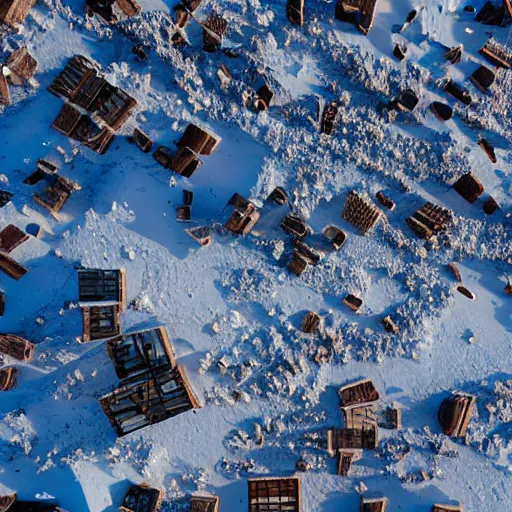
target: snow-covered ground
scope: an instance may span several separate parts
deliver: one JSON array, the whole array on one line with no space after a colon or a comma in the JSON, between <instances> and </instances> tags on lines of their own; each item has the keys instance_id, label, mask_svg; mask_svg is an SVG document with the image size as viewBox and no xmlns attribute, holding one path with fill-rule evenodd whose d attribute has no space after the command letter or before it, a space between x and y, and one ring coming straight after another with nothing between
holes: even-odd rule
<instances>
[{"instance_id":1,"label":"snow-covered ground","mask_svg":"<svg viewBox=\"0 0 512 512\"><path fill-rule=\"evenodd\" d=\"M220 495L222 512L247 511L247 477L294 474L298 460L310 462L310 471L300 472L305 512L357 511L359 482L389 498L389 511L427 512L434 502L464 502L466 512L512 511L512 299L503 290L512 270L512 71L500 70L491 93L484 97L467 79L484 59L477 52L490 35L502 43L512 40L512 29L478 25L460 0L379 0L373 29L366 38L350 25L334 20L334 1L306 0L306 25L300 29L287 23L284 2L249 0L211 0L196 14L200 20L215 8L229 21L228 39L238 47L239 57L203 53L200 27L192 22L187 29L190 46L176 50L171 43L173 1L143 0L141 15L111 28L85 17L85 2L46 0L37 3L18 32L2 36L1 57L24 44L38 61L37 86L11 88L13 104L0 112L0 188L14 193L13 201L0 210L0 229L11 222L22 229L34 221L46 229L42 240L31 238L11 254L30 270L19 282L0 274L7 301L0 331L18 334L36 343L34 362L20 365L18 388L0 395L0 495L14 490L23 500L50 494L69 512L117 510L130 481L165 488L164 510L188 510L188 495L199 488ZM129 309L123 313L123 331L165 324L178 358L203 406L118 440L96 400L118 383L103 343L82 344L76 266L126 269ZM317 234L329 223L347 231L348 243L297 278L285 269L290 253L287 235L272 221L287 214L287 206L276 212L265 202L261 224L246 238L216 235L211 245L199 249L174 218L184 189L194 190L193 226L221 220L223 207L235 191L262 204L277 184L287 190L292 208L304 215ZM102 157L49 128L63 104L45 89L75 53L98 61L109 80L137 98L138 108ZM311 440L343 422L336 391L341 384L362 377L372 378L384 402L403 406L403 430L380 430L380 448L354 464L349 477L336 476L335 461ZM172 145L190 121L208 127L223 140L191 180L171 173L126 140L137 125L159 145ZM32 189L22 183L41 157L59 163L61 174L81 185L55 219L31 200ZM363 237L339 215L352 188L373 198L383 189L397 204L374 231ZM444 437L435 417L441 400L452 390L469 391L478 397L465 444ZM435 247L416 238L404 220L429 199L454 211L455 221L448 240ZM480 202L470 205L451 188L454 180L471 170L502 207L492 216L484 215ZM271 110L257 114L243 106L242 91L254 85L257 74L264 74L275 95ZM380 115L380 106L406 87L414 88L421 100L414 112L389 122ZM340 101L340 121L332 137L321 136L313 120L319 99ZM307 310L319 313L336 342L300 333L301 319ZM475 101L471 107L461 106L437 85L447 75L468 86ZM444 101L455 107L454 119L441 124L427 108L432 100ZM474 302L459 294L446 264L457 261L464 284L478 297ZM442 46L464 45L464 59L456 66L446 64ZM497 163L493 165L476 142L484 134L496 147ZM348 292L363 298L361 313L356 315L340 302ZM150 47L148 61L138 62L130 50L140 40ZM222 62L232 72L232 84L224 89L215 75ZM397 336L384 331L379 320L389 313L401 328ZM416 7L418 18L400 35L392 31ZM391 54L396 42L408 44L407 58L399 64ZM266 440L262 448L252 441L254 423L261 424ZM320 344L328 348L329 361L315 361ZM466 122L466 109L481 121L478 130ZM426 482L414 478L422 469L430 476ZM222 358L229 368L221 373L217 362Z\"/></svg>"}]
</instances>

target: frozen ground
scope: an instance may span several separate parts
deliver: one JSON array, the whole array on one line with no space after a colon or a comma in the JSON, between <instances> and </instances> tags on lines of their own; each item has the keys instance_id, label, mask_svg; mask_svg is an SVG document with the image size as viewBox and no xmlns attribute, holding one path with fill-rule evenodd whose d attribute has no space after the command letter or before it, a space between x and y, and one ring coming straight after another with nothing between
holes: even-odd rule
<instances>
[{"instance_id":1,"label":"frozen ground","mask_svg":"<svg viewBox=\"0 0 512 512\"><path fill-rule=\"evenodd\" d=\"M299 30L286 22L284 2L251 0L211 1L205 9L218 8L230 22L229 39L242 47L238 58L203 53L200 29L190 24L190 47L176 51L168 41L173 3L166 0L142 0L143 14L113 29L85 21L83 2L48 0L36 4L20 33L4 35L0 47L3 55L24 44L39 61L38 87L14 88L14 104L0 112L0 187L15 194L12 202L0 210L0 225L39 223L47 230L43 240L30 239L12 254L30 270L19 282L0 276L7 303L0 330L19 334L37 343L34 363L21 366L18 388L0 397L0 492L15 491L25 499L48 493L70 512L116 511L129 482L146 482L166 489L165 510L188 510L187 495L200 488L220 495L222 512L247 511L246 478L263 474L290 475L299 459L311 462L311 470L302 474L304 512L356 511L358 483L389 497L389 511L427 512L434 502L463 501L467 512L512 511L512 300L503 291L512 264L512 153L511 72L500 71L491 96L484 97L469 85L482 126L476 130L463 121L467 113L435 85L448 74L462 83L483 60L477 51L490 34L503 43L511 39L511 29L478 25L458 0L412 2L380 0L373 30L365 38L350 25L333 20L334 2L306 0L307 25ZM102 343L78 344L81 327L75 266L126 268L129 300L135 304L123 317L124 329L164 324L203 407L117 440L96 399L113 388L117 380ZM298 278L286 272L286 258L273 257L286 234L270 227L246 238L217 237L211 245L199 250L173 216L185 188L195 191L193 218L197 225L216 219L234 191L262 202L277 184L288 190L294 209L303 213L317 233L332 222L349 233L347 245ZM139 107L105 156L97 155L49 129L62 104L45 89L69 58L78 53L99 61L111 80L137 98ZM342 424L336 389L347 380L371 376L385 401L403 405L403 431L382 431L379 451L365 454L346 479L335 475L335 462L309 440L316 432ZM218 149L190 181L171 174L127 142L126 135L138 125L159 144L170 145L190 121L205 124L223 139ZM55 220L34 204L23 181L40 157L59 162L62 174L82 185ZM373 233L363 238L339 216L347 193L353 189L373 195L384 188L398 205ZM457 220L447 244L426 250L403 220L428 199L454 210ZM443 438L436 420L437 407L448 391L460 389L477 394L477 411L472 418L466 445ZM464 200L450 187L459 176L471 169L502 207L492 218ZM245 109L240 95L257 71L265 73L276 95L271 111L259 115ZM302 335L298 329L305 310L318 311L338 340L329 347L329 362L314 362L321 339ZM340 123L332 138L322 138L309 119L315 110L317 96L342 102ZM377 108L407 85L421 96L415 113L386 124ZM427 109L432 99L444 99L456 108L455 118L441 125ZM478 296L474 303L458 293L445 264L457 261L465 284ZM440 45L465 44L465 58L458 66L446 66ZM417 20L400 36L390 31L414 7L423 7ZM354 315L340 303L346 293L356 293L365 301L361 315ZM476 142L480 133L493 140L499 161L492 165ZM130 48L140 39L152 46L147 63L136 62ZM228 90L222 90L215 73L223 62L236 80ZM384 333L379 319L390 313L401 327L399 336ZM408 40L407 60L397 64L390 53L398 40ZM256 421L264 427L265 447L259 448L250 440ZM419 469L432 476L428 482L414 483ZM230 366L223 376L216 363L221 357ZM233 401L233 390L242 391L246 400ZM394 457L393 449L409 451L405 458Z\"/></svg>"}]
</instances>

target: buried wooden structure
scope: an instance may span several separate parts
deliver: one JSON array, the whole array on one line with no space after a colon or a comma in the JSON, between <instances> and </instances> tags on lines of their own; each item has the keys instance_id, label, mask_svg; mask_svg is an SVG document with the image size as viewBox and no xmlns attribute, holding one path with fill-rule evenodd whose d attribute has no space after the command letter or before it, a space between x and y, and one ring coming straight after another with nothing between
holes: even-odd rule
<instances>
[{"instance_id":1,"label":"buried wooden structure","mask_svg":"<svg viewBox=\"0 0 512 512\"><path fill-rule=\"evenodd\" d=\"M437 119L443 122L447 121L451 119L453 114L453 109L448 105L441 102L435 101L430 104L430 110L433 112Z\"/></svg>"},{"instance_id":2,"label":"buried wooden structure","mask_svg":"<svg viewBox=\"0 0 512 512\"><path fill-rule=\"evenodd\" d=\"M121 326L121 312L126 305L126 279L124 270L84 269L78 269L79 303L82 313L82 341L86 342L110 338L120 334Z\"/></svg>"},{"instance_id":3,"label":"buried wooden structure","mask_svg":"<svg viewBox=\"0 0 512 512\"><path fill-rule=\"evenodd\" d=\"M0 512L67 512L59 507L55 499L42 499L39 501L26 501L18 500L16 494L5 496L0 496Z\"/></svg>"},{"instance_id":4,"label":"buried wooden structure","mask_svg":"<svg viewBox=\"0 0 512 512\"><path fill-rule=\"evenodd\" d=\"M44 191L35 193L32 197L34 201L54 214L58 213L63 207L73 192L80 189L80 186L72 181L61 176L45 174L45 178L49 185Z\"/></svg>"},{"instance_id":5,"label":"buried wooden structure","mask_svg":"<svg viewBox=\"0 0 512 512\"><path fill-rule=\"evenodd\" d=\"M28 240L29 236L23 231L11 224L0 231L0 250L6 253L9 253L26 241Z\"/></svg>"},{"instance_id":6,"label":"buried wooden structure","mask_svg":"<svg viewBox=\"0 0 512 512\"><path fill-rule=\"evenodd\" d=\"M381 214L380 210L367 200L354 191L351 191L348 195L341 216L359 230L364 235L370 231L378 222L381 218Z\"/></svg>"},{"instance_id":7,"label":"buried wooden structure","mask_svg":"<svg viewBox=\"0 0 512 512\"><path fill-rule=\"evenodd\" d=\"M319 328L321 320L319 315L316 312L308 311L303 320L301 328L302 332L307 333L316 333Z\"/></svg>"},{"instance_id":8,"label":"buried wooden structure","mask_svg":"<svg viewBox=\"0 0 512 512\"><path fill-rule=\"evenodd\" d=\"M83 331L82 332L82 342L87 342L105 339L119 335L121 327L121 317L120 319L121 310L119 304L115 304L91 306L81 306Z\"/></svg>"},{"instance_id":9,"label":"buried wooden structure","mask_svg":"<svg viewBox=\"0 0 512 512\"><path fill-rule=\"evenodd\" d=\"M478 198L484 191L484 188L480 181L476 179L472 173L466 173L457 180L453 186L456 191L465 199L470 203L474 203Z\"/></svg>"},{"instance_id":10,"label":"buried wooden structure","mask_svg":"<svg viewBox=\"0 0 512 512\"><path fill-rule=\"evenodd\" d=\"M485 202L482 207L483 210L486 215L491 215L495 213L499 208L499 206L495 199L493 197L489 197Z\"/></svg>"},{"instance_id":11,"label":"buried wooden structure","mask_svg":"<svg viewBox=\"0 0 512 512\"><path fill-rule=\"evenodd\" d=\"M444 57L445 59L449 61L453 64L455 64L459 63L462 57L463 51L463 45L460 45L452 47L445 52Z\"/></svg>"},{"instance_id":12,"label":"buried wooden structure","mask_svg":"<svg viewBox=\"0 0 512 512\"><path fill-rule=\"evenodd\" d=\"M176 366L175 358L165 327L161 326L159 327L130 333L108 340L106 346L109 355L114 364L115 372L119 379L123 379L135 377L141 373L167 365Z\"/></svg>"},{"instance_id":13,"label":"buried wooden structure","mask_svg":"<svg viewBox=\"0 0 512 512\"><path fill-rule=\"evenodd\" d=\"M295 25L302 26L304 23L304 0L287 0L286 9L286 15L289 22Z\"/></svg>"},{"instance_id":14,"label":"buried wooden structure","mask_svg":"<svg viewBox=\"0 0 512 512\"><path fill-rule=\"evenodd\" d=\"M373 25L377 1L378 0L337 0L335 11L335 17L340 20L354 24L358 30L367 35Z\"/></svg>"},{"instance_id":15,"label":"buried wooden structure","mask_svg":"<svg viewBox=\"0 0 512 512\"><path fill-rule=\"evenodd\" d=\"M398 326L396 324L390 316L388 315L381 320L381 322L386 332L388 332L394 334L398 334L399 330Z\"/></svg>"},{"instance_id":16,"label":"buried wooden structure","mask_svg":"<svg viewBox=\"0 0 512 512\"><path fill-rule=\"evenodd\" d=\"M0 333L0 352L20 361L29 362L33 359L34 349L35 348L33 344L27 340L19 336L12 334Z\"/></svg>"},{"instance_id":17,"label":"buried wooden structure","mask_svg":"<svg viewBox=\"0 0 512 512\"><path fill-rule=\"evenodd\" d=\"M291 260L287 267L289 271L299 277L306 269L308 265L308 261L300 254L298 250L294 249Z\"/></svg>"},{"instance_id":18,"label":"buried wooden structure","mask_svg":"<svg viewBox=\"0 0 512 512\"><path fill-rule=\"evenodd\" d=\"M449 210L429 202L428 202L419 209L411 216L406 219L407 223L419 238L428 239L433 236L445 231L452 225L452 216Z\"/></svg>"},{"instance_id":19,"label":"buried wooden structure","mask_svg":"<svg viewBox=\"0 0 512 512\"><path fill-rule=\"evenodd\" d=\"M132 142L138 147L145 153L147 153L151 151L153 144L153 142L148 135L146 135L143 131L138 128L135 128L132 136L129 141Z\"/></svg>"},{"instance_id":20,"label":"buried wooden structure","mask_svg":"<svg viewBox=\"0 0 512 512\"><path fill-rule=\"evenodd\" d=\"M498 26L504 26L508 24L512 17L512 4L511 0L502 0L500 4L494 3L489 0L483 6L476 16L475 20L485 25Z\"/></svg>"},{"instance_id":21,"label":"buried wooden structure","mask_svg":"<svg viewBox=\"0 0 512 512\"><path fill-rule=\"evenodd\" d=\"M474 71L470 78L474 85L482 92L486 93L494 82L495 78L495 74L485 66L481 66Z\"/></svg>"},{"instance_id":22,"label":"buried wooden structure","mask_svg":"<svg viewBox=\"0 0 512 512\"><path fill-rule=\"evenodd\" d=\"M395 203L392 199L385 195L383 191L378 191L376 195L376 197L381 204L391 211L393 211L396 207Z\"/></svg>"},{"instance_id":23,"label":"buried wooden structure","mask_svg":"<svg viewBox=\"0 0 512 512\"><path fill-rule=\"evenodd\" d=\"M320 132L327 135L331 135L336 125L338 114L339 109L338 104L334 101L332 101L326 105L322 113Z\"/></svg>"},{"instance_id":24,"label":"buried wooden structure","mask_svg":"<svg viewBox=\"0 0 512 512\"><path fill-rule=\"evenodd\" d=\"M405 89L399 93L397 97L389 103L388 108L396 110L403 112L412 112L418 103L419 99L414 91L410 89Z\"/></svg>"},{"instance_id":25,"label":"buried wooden structure","mask_svg":"<svg viewBox=\"0 0 512 512\"><path fill-rule=\"evenodd\" d=\"M81 143L87 147L100 154L104 154L109 148L113 141L115 134L106 126L100 127L87 115L83 114L77 109L69 104L65 104L51 126L51 127L64 135Z\"/></svg>"},{"instance_id":26,"label":"buried wooden structure","mask_svg":"<svg viewBox=\"0 0 512 512\"><path fill-rule=\"evenodd\" d=\"M277 205L281 206L287 203L288 201L288 196L286 192L283 188L278 186L271 192L268 198L268 199L273 201Z\"/></svg>"},{"instance_id":27,"label":"buried wooden structure","mask_svg":"<svg viewBox=\"0 0 512 512\"><path fill-rule=\"evenodd\" d=\"M197 226L199 227L189 228L183 231L194 240L201 246L206 246L210 244L212 240L212 228L209 226Z\"/></svg>"},{"instance_id":28,"label":"buried wooden structure","mask_svg":"<svg viewBox=\"0 0 512 512\"><path fill-rule=\"evenodd\" d=\"M327 448L330 455L333 456L341 450L354 449L365 449L372 450L376 449L378 442L378 433L376 425L369 423L362 428L350 429L352 428L330 429L327 433Z\"/></svg>"},{"instance_id":29,"label":"buried wooden structure","mask_svg":"<svg viewBox=\"0 0 512 512\"><path fill-rule=\"evenodd\" d=\"M112 85L100 75L98 68L86 58L80 55L75 55L68 63L64 69L50 85L47 90L55 95L76 105L91 114L96 116L113 130L118 130L128 118L137 104L136 100L121 89Z\"/></svg>"},{"instance_id":30,"label":"buried wooden structure","mask_svg":"<svg viewBox=\"0 0 512 512\"><path fill-rule=\"evenodd\" d=\"M132 485L124 497L122 503L119 509L122 512L158 512L161 506L161 502L164 494L162 490L150 487L150 486L144 483L140 485Z\"/></svg>"},{"instance_id":31,"label":"buried wooden structure","mask_svg":"<svg viewBox=\"0 0 512 512\"><path fill-rule=\"evenodd\" d=\"M138 14L141 12L141 8L135 0L86 0L86 5L89 16L95 14L108 23L115 23L122 21Z\"/></svg>"},{"instance_id":32,"label":"buried wooden structure","mask_svg":"<svg viewBox=\"0 0 512 512\"><path fill-rule=\"evenodd\" d=\"M387 507L387 498L381 497L377 498L373 498L361 496L360 507L360 512L385 512Z\"/></svg>"},{"instance_id":33,"label":"buried wooden structure","mask_svg":"<svg viewBox=\"0 0 512 512\"><path fill-rule=\"evenodd\" d=\"M78 271L79 299L80 303L89 302L108 302L112 301L120 303L123 308L126 304L126 277L124 269L109 270L103 269L90 269L80 268Z\"/></svg>"},{"instance_id":34,"label":"buried wooden structure","mask_svg":"<svg viewBox=\"0 0 512 512\"><path fill-rule=\"evenodd\" d=\"M444 86L445 93L446 92L466 105L470 105L472 103L472 99L468 90L458 84L452 80L448 80Z\"/></svg>"},{"instance_id":35,"label":"buried wooden structure","mask_svg":"<svg viewBox=\"0 0 512 512\"><path fill-rule=\"evenodd\" d=\"M16 280L18 280L25 275L28 271L28 269L10 257L4 252L0 251L0 270L7 274L10 277Z\"/></svg>"},{"instance_id":36,"label":"buried wooden structure","mask_svg":"<svg viewBox=\"0 0 512 512\"><path fill-rule=\"evenodd\" d=\"M248 512L301 512L301 483L299 477L285 477L281 478L275 477L267 477L263 478L253 478L248 480Z\"/></svg>"},{"instance_id":37,"label":"buried wooden structure","mask_svg":"<svg viewBox=\"0 0 512 512\"><path fill-rule=\"evenodd\" d=\"M356 456L356 451L345 451L339 450L338 455L337 474L341 476L347 476L350 470L350 468Z\"/></svg>"},{"instance_id":38,"label":"buried wooden structure","mask_svg":"<svg viewBox=\"0 0 512 512\"><path fill-rule=\"evenodd\" d=\"M287 233L291 235L299 238L303 238L308 234L312 233L312 230L302 217L294 213L290 213L282 219L280 223L280 227Z\"/></svg>"},{"instance_id":39,"label":"buried wooden structure","mask_svg":"<svg viewBox=\"0 0 512 512\"><path fill-rule=\"evenodd\" d=\"M214 52L221 47L222 41L227 31L228 23L220 14L211 13L206 21L202 24L203 28L203 50L210 53Z\"/></svg>"},{"instance_id":40,"label":"buried wooden structure","mask_svg":"<svg viewBox=\"0 0 512 512\"><path fill-rule=\"evenodd\" d=\"M178 366L173 367L168 365L152 370L148 370L135 377L121 382L121 386L100 399L101 407L119 436L123 436L152 424L158 423L199 406L182 369Z\"/></svg>"},{"instance_id":41,"label":"buried wooden structure","mask_svg":"<svg viewBox=\"0 0 512 512\"><path fill-rule=\"evenodd\" d=\"M443 400L438 411L438 421L444 433L449 436L455 438L461 438L465 436L475 401L476 397L467 393L457 392Z\"/></svg>"},{"instance_id":42,"label":"buried wooden structure","mask_svg":"<svg viewBox=\"0 0 512 512\"><path fill-rule=\"evenodd\" d=\"M479 51L480 54L486 58L490 63L499 68L510 69L512 66L512 52L508 49L499 44L498 42L493 39L489 39Z\"/></svg>"},{"instance_id":43,"label":"buried wooden structure","mask_svg":"<svg viewBox=\"0 0 512 512\"><path fill-rule=\"evenodd\" d=\"M368 404L379 400L380 396L371 379L362 379L362 380L342 386L339 390L338 393L340 397L340 402L343 407L359 406L362 404Z\"/></svg>"},{"instance_id":44,"label":"buried wooden structure","mask_svg":"<svg viewBox=\"0 0 512 512\"><path fill-rule=\"evenodd\" d=\"M177 173L185 177L190 178L199 168L204 163L199 159L198 155L210 155L217 149L220 139L193 124L189 124L182 136L176 143L178 149L175 153L169 148L161 145L153 155L160 165Z\"/></svg>"},{"instance_id":45,"label":"buried wooden structure","mask_svg":"<svg viewBox=\"0 0 512 512\"><path fill-rule=\"evenodd\" d=\"M432 507L431 512L463 512L463 508L462 505L452 505L438 504L434 504Z\"/></svg>"},{"instance_id":46,"label":"buried wooden structure","mask_svg":"<svg viewBox=\"0 0 512 512\"><path fill-rule=\"evenodd\" d=\"M494 148L490 142L486 139L484 138L480 138L478 142L478 144L483 150L485 152L489 159L492 163L496 163L498 161L497 160Z\"/></svg>"},{"instance_id":47,"label":"buried wooden structure","mask_svg":"<svg viewBox=\"0 0 512 512\"><path fill-rule=\"evenodd\" d=\"M322 233L324 236L331 244L336 251L340 250L343 246L347 240L347 236L345 232L336 226L332 225L328 225L323 229Z\"/></svg>"},{"instance_id":48,"label":"buried wooden structure","mask_svg":"<svg viewBox=\"0 0 512 512\"><path fill-rule=\"evenodd\" d=\"M18 369L15 367L9 367L0 369L0 391L8 391L12 389L16 386L17 380Z\"/></svg>"},{"instance_id":49,"label":"buried wooden structure","mask_svg":"<svg viewBox=\"0 0 512 512\"><path fill-rule=\"evenodd\" d=\"M34 75L37 68L37 60L29 53L27 49L23 47L12 53L7 60L6 65L8 71L7 76L7 80L10 84L17 85L23 85Z\"/></svg>"},{"instance_id":50,"label":"buried wooden structure","mask_svg":"<svg viewBox=\"0 0 512 512\"><path fill-rule=\"evenodd\" d=\"M349 294L341 301L348 307L349 307L352 311L357 312L361 306L363 301L359 298L351 294Z\"/></svg>"},{"instance_id":51,"label":"buried wooden structure","mask_svg":"<svg viewBox=\"0 0 512 512\"><path fill-rule=\"evenodd\" d=\"M35 0L1 0L0 5L0 22L12 26L18 23L23 23L30 10L35 5Z\"/></svg>"},{"instance_id":52,"label":"buried wooden structure","mask_svg":"<svg viewBox=\"0 0 512 512\"><path fill-rule=\"evenodd\" d=\"M260 218L260 214L253 203L247 200L236 192L230 199L227 204L228 207L232 207L232 212L225 224L224 227L233 233L238 234L243 236L248 234L254 227Z\"/></svg>"},{"instance_id":53,"label":"buried wooden structure","mask_svg":"<svg viewBox=\"0 0 512 512\"><path fill-rule=\"evenodd\" d=\"M200 494L192 494L190 502L190 512L219 512L219 507L220 497L209 494L202 493Z\"/></svg>"}]
</instances>

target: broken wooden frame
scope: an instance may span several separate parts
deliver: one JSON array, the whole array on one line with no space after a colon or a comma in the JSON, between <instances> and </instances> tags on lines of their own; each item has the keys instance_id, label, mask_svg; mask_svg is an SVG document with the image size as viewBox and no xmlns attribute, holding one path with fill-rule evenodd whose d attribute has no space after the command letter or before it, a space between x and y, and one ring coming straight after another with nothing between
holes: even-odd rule
<instances>
[{"instance_id":1,"label":"broken wooden frame","mask_svg":"<svg viewBox=\"0 0 512 512\"><path fill-rule=\"evenodd\" d=\"M106 346L109 355L114 364L115 372L119 379L131 378L148 371L156 369L165 365L176 366L176 362L168 336L164 326L125 334L109 340Z\"/></svg>"},{"instance_id":2,"label":"broken wooden frame","mask_svg":"<svg viewBox=\"0 0 512 512\"><path fill-rule=\"evenodd\" d=\"M100 399L101 407L119 436L125 435L145 427L165 420L192 409L200 407L194 395L182 369L178 366L173 367L166 365L160 368L139 375L138 378L128 379L122 382L120 387Z\"/></svg>"}]
</instances>

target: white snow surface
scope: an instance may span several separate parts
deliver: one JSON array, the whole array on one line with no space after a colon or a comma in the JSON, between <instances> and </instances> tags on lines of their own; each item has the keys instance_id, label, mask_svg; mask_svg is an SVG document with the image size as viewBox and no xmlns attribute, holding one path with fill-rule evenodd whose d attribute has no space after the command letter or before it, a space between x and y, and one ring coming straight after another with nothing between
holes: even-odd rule
<instances>
[{"instance_id":1,"label":"white snow surface","mask_svg":"<svg viewBox=\"0 0 512 512\"><path fill-rule=\"evenodd\" d=\"M366 38L349 24L334 20L334 1L306 0L306 25L300 29L287 23L284 2L249 0L210 0L196 14L200 20L213 8L229 20L229 40L240 46L239 57L203 53L200 27L192 23L186 30L191 46L175 50L171 43L173 3L166 0L141 0L142 14L111 28L85 17L85 1L39 0L18 32L5 33L0 43L3 57L24 44L39 62L34 84L10 89L13 103L0 112L0 188L14 193L13 200L0 211L0 228L11 223L23 229L34 221L46 230L42 240L31 238L11 254L30 270L19 282L0 274L7 301L0 331L22 335L36 344L35 359L29 364L19 363L19 385L0 396L0 494L16 492L23 500L52 495L69 512L116 511L131 481L165 489L162 511L188 510L189 495L198 490L219 494L222 512L247 511L247 478L266 475L301 475L304 512L358 511L358 484L389 497L388 512L428 512L433 503L464 503L466 512L512 511L512 299L503 290L512 271L512 71L499 71L492 92L484 97L467 80L483 59L477 52L490 35L504 43L512 40L512 29L479 25L461 0L380 0L373 29ZM123 331L165 324L177 356L203 407L117 439L97 400L118 383L103 343L78 344L81 328L76 270L77 266L126 269L129 307L123 314ZM220 220L226 202L235 191L261 204L277 184L287 189L293 209L305 216L317 234L328 224L338 225L348 233L347 244L298 277L287 272L288 238L273 221L264 221L246 238L216 235L212 244L199 249L174 218L184 189L194 190L193 226ZM98 155L49 128L63 104L45 89L75 53L98 61L109 80L135 96L139 106L104 156ZM403 430L380 430L379 450L365 453L347 477L336 476L335 462L313 440L343 423L336 391L340 385L364 377L372 378L385 403L403 406ZM159 145L173 145L190 121L205 126L223 140L191 180L172 174L126 140L137 125ZM61 174L81 185L55 219L31 200L32 189L22 183L41 157L59 163ZM347 194L352 188L373 198L382 189L396 201L396 209L365 238L339 216ZM436 246L415 238L404 219L429 199L454 211L456 221L447 240ZM435 416L442 399L456 389L478 396L465 443L445 438ZM485 216L479 203L470 205L451 188L454 181L470 169L501 206L494 216ZM305 311L317 311L338 340L329 347L329 361L317 363L314 356L325 340L298 330ZM421 100L414 113L386 122L378 108L405 87L415 88ZM253 86L256 74L264 74L275 95L271 110L257 114L243 106L242 91ZM340 101L340 121L332 137L321 136L313 122L318 98ZM476 128L465 121L467 109L446 96L436 83L447 75L468 86L474 99L469 113L481 123ZM427 108L432 100L445 101L455 108L454 119L441 124ZM474 302L459 294L446 264L457 261L465 285L477 296ZM461 64L446 65L441 46L465 45ZM477 144L480 133L494 142L498 161L493 165ZM361 314L354 314L340 302L348 292L363 298ZM235 78L229 88L222 88L215 74L223 62ZM379 321L388 313L396 319L401 334L386 334ZM391 31L415 7L419 17L400 35ZM138 62L130 49L141 40L150 47L148 61ZM391 54L397 41L408 44L407 58L399 64ZM266 441L261 448L252 441L254 423L261 424ZM312 463L309 472L295 470L299 458ZM273 254L284 239L285 255L277 260ZM409 451L404 458L392 457L393 447ZM422 469L430 475L427 482L412 477ZM227 372L220 373L217 361L227 361ZM265 216L286 215L287 208ZM237 389L246 400L232 398Z\"/></svg>"}]
</instances>

